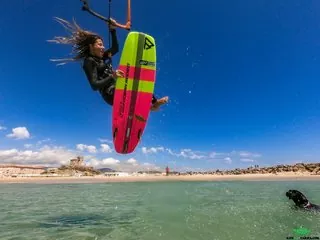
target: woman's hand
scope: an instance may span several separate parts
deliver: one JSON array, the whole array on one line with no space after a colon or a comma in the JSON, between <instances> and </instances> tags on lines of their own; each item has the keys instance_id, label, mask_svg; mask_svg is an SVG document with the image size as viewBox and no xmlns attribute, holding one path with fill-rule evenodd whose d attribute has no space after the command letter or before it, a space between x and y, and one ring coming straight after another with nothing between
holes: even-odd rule
<instances>
[{"instance_id":1,"label":"woman's hand","mask_svg":"<svg viewBox=\"0 0 320 240\"><path fill-rule=\"evenodd\" d=\"M121 70L117 70L113 72L113 76L116 78L117 77L124 77L124 72Z\"/></svg>"},{"instance_id":2,"label":"woman's hand","mask_svg":"<svg viewBox=\"0 0 320 240\"><path fill-rule=\"evenodd\" d=\"M117 24L116 20L115 20L111 18L109 20L111 21L108 23L110 31L111 30L112 30L116 28Z\"/></svg>"}]
</instances>

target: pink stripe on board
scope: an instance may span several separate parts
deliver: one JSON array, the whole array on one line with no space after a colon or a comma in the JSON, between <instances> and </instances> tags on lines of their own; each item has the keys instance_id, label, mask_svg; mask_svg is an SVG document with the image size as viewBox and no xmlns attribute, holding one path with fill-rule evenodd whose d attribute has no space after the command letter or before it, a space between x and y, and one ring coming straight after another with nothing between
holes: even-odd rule
<instances>
[{"instance_id":1,"label":"pink stripe on board","mask_svg":"<svg viewBox=\"0 0 320 240\"><path fill-rule=\"evenodd\" d=\"M156 71L151 69L141 68L140 69L140 80L144 81L148 81L153 82L155 81L155 75ZM130 79L134 79L134 74L136 70L139 70L139 68L134 66L130 66L132 67L129 67L129 74L128 78ZM118 69L123 71L125 74L127 70L127 66L123 65L119 65Z\"/></svg>"},{"instance_id":2,"label":"pink stripe on board","mask_svg":"<svg viewBox=\"0 0 320 240\"><path fill-rule=\"evenodd\" d=\"M123 114L120 113L121 103L124 92L124 90L116 90L115 95L113 109L113 115L112 132L114 133L115 129L117 129L116 137L117 138L113 139L115 149L117 153L123 153L124 142L127 141L128 143L128 148L126 153L130 153L134 151L140 140L138 136L142 136L146 126L150 111L151 104L152 100L152 93L136 92L133 94L137 94L138 101L134 107L135 109L132 120L133 122L130 133L129 137L126 136L127 130L127 124L129 120L129 114L131 102L131 97L132 91L126 91L127 99L124 105Z\"/></svg>"}]
</instances>

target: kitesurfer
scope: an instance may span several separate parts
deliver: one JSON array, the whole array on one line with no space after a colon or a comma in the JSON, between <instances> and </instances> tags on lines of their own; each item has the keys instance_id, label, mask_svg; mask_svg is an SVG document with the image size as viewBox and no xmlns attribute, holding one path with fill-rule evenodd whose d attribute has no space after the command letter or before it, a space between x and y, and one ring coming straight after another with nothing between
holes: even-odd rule
<instances>
[{"instance_id":1,"label":"kitesurfer","mask_svg":"<svg viewBox=\"0 0 320 240\"><path fill-rule=\"evenodd\" d=\"M48 41L59 43L73 45L73 51L77 54L73 57L69 59L52 60L55 61L65 61L64 64L68 61L72 61L83 60L83 69L90 84L91 88L95 91L99 91L105 102L112 106L114 97L116 80L117 77L123 77L124 73L120 70L115 70L114 72L111 62L112 56L119 52L119 47L116 32L116 28L117 22L113 19L110 18L109 29L111 36L111 46L109 49L105 50L103 38L96 33L82 29L76 22L72 24L65 20L60 18L55 19L71 32L71 37L55 37L54 40L50 40ZM157 99L153 94L151 110L154 111L158 110L160 106L168 102L168 97Z\"/></svg>"}]
</instances>

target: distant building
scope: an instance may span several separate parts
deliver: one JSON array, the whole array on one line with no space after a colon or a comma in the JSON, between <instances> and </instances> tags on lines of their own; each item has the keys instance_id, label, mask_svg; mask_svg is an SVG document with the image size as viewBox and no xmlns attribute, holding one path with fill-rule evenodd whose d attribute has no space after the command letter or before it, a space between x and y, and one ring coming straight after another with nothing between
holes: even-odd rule
<instances>
[{"instance_id":1,"label":"distant building","mask_svg":"<svg viewBox=\"0 0 320 240\"><path fill-rule=\"evenodd\" d=\"M71 159L70 162L70 166L72 167L76 167L83 166L84 164L84 158L80 156L79 156L75 159Z\"/></svg>"},{"instance_id":2,"label":"distant building","mask_svg":"<svg viewBox=\"0 0 320 240\"><path fill-rule=\"evenodd\" d=\"M168 176L170 172L170 170L168 166L166 168L166 175Z\"/></svg>"}]
</instances>

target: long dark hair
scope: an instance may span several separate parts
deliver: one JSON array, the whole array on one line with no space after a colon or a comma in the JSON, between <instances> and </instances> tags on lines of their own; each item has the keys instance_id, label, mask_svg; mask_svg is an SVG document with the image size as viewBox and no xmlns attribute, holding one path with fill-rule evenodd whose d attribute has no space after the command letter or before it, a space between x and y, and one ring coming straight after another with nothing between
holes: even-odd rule
<instances>
[{"instance_id":1,"label":"long dark hair","mask_svg":"<svg viewBox=\"0 0 320 240\"><path fill-rule=\"evenodd\" d=\"M58 59L50 59L50 61L60 62L62 62L56 65L62 65L67 63L68 62L81 60L89 55L90 51L89 45L94 43L98 39L102 39L99 35L93 32L82 29L76 22L73 18L73 24L61 18L55 17L54 19L59 23L67 30L71 33L71 36L67 37L63 37L59 36L53 38L55 39L51 40L46 40L49 42L53 42L59 44L68 44L72 45L72 52L74 56L70 58Z\"/></svg>"}]
</instances>

